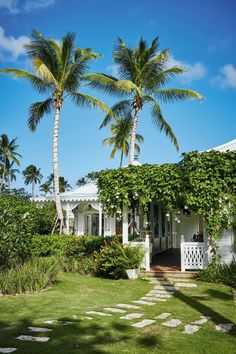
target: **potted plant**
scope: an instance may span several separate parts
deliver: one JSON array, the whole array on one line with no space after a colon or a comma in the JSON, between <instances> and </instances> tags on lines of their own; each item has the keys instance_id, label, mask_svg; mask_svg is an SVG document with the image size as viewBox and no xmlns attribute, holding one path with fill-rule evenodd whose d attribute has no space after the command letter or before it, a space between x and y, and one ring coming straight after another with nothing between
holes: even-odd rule
<instances>
[{"instance_id":1,"label":"potted plant","mask_svg":"<svg viewBox=\"0 0 236 354\"><path fill-rule=\"evenodd\" d=\"M123 253L124 259L124 264L126 269L126 273L129 279L137 279L138 277L138 273L141 263L142 263L145 252L142 246L140 245L139 245L135 247L131 247L130 245L126 245L125 244Z\"/></svg>"}]
</instances>

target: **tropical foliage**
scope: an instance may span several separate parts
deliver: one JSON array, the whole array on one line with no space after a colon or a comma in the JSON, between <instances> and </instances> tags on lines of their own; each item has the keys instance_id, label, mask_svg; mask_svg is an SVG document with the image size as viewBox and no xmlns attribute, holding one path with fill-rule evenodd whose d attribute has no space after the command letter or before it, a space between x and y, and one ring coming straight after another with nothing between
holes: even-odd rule
<instances>
[{"instance_id":1,"label":"tropical foliage","mask_svg":"<svg viewBox=\"0 0 236 354\"><path fill-rule=\"evenodd\" d=\"M106 113L112 114L110 109L101 101L87 94L80 92L81 80L83 76L87 71L89 62L101 56L93 52L91 48L82 49L75 46L75 33L67 33L59 44L58 40L44 38L42 34L36 31L32 31L31 41L24 46L31 62L34 73L14 68L10 68L2 70L0 72L14 75L15 77L27 79L31 83L33 88L41 94L47 94L47 98L43 101L38 101L30 106L29 113L28 125L31 131L35 131L43 116L50 114L53 109L55 113L53 137L53 169L56 207L61 231L64 225L64 219L59 194L58 148L58 134L60 114L64 101L69 98L80 107L94 107L102 110Z\"/></svg>"},{"instance_id":2,"label":"tropical foliage","mask_svg":"<svg viewBox=\"0 0 236 354\"><path fill-rule=\"evenodd\" d=\"M18 171L17 169L13 168L15 163L18 167L20 164L19 159L21 156L17 151L17 150L19 146L16 142L16 138L10 141L7 135L3 133L0 137L0 192L2 191L4 187L9 187L11 181L15 179L15 175Z\"/></svg>"},{"instance_id":3,"label":"tropical foliage","mask_svg":"<svg viewBox=\"0 0 236 354\"><path fill-rule=\"evenodd\" d=\"M105 170L100 172L97 183L100 194L100 199L107 213L121 215L124 204L131 208L135 204L147 217L150 201L156 201L165 204L169 212L187 205L189 210L199 215L203 215L206 225L208 234L212 245L214 245L214 240L222 229L235 222L236 210L236 152L234 151L224 153L215 151L201 153L193 152L184 155L182 161L177 164L175 164L131 166L116 170Z\"/></svg>"},{"instance_id":4,"label":"tropical foliage","mask_svg":"<svg viewBox=\"0 0 236 354\"><path fill-rule=\"evenodd\" d=\"M41 169L36 167L35 165L29 165L26 169L22 171L22 173L24 177L24 183L27 185L31 184L32 186L32 195L34 198L34 190L35 184L39 184L41 181L43 177L41 173L40 172Z\"/></svg>"},{"instance_id":5,"label":"tropical foliage","mask_svg":"<svg viewBox=\"0 0 236 354\"><path fill-rule=\"evenodd\" d=\"M173 88L164 89L163 86L176 76L183 73L185 69L179 66L170 66L170 52L166 49L159 52L159 43L158 38L155 38L150 46L141 38L136 47L128 47L120 37L115 45L113 58L118 72L118 77L100 73L90 74L85 76L92 87L101 89L110 94L116 96L123 96L124 98L112 107L113 117L109 112L105 117L101 127L108 125L115 116L122 117L129 115L133 116L132 134L130 144L130 164L134 164L135 145L139 115L145 105L151 106L151 116L154 124L169 137L178 150L179 146L175 135L162 113L159 101L165 103L188 99L201 99L204 97L195 91L186 89L171 89Z\"/></svg>"},{"instance_id":6,"label":"tropical foliage","mask_svg":"<svg viewBox=\"0 0 236 354\"><path fill-rule=\"evenodd\" d=\"M122 167L123 159L124 156L128 156L128 155L130 148L130 143L132 131L133 122L132 115L128 115L126 118L122 119L116 118L114 122L109 125L109 129L111 133L111 137L109 137L103 140L103 144L109 147L113 145L113 148L111 152L110 157L113 158L118 150L122 151L121 152L120 163L120 167ZM139 144L143 142L143 138L140 134L136 134L135 152L137 157L140 153L140 148Z\"/></svg>"}]
</instances>

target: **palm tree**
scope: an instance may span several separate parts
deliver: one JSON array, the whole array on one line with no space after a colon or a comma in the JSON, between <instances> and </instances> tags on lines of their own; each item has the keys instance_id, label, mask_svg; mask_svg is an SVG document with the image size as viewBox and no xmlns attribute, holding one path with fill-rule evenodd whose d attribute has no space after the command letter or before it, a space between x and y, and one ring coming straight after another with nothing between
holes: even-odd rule
<instances>
[{"instance_id":1,"label":"palm tree","mask_svg":"<svg viewBox=\"0 0 236 354\"><path fill-rule=\"evenodd\" d=\"M132 115L130 114L124 119L119 119L117 118L114 123L110 124L109 128L111 132L112 136L107 138L103 140L104 145L109 146L109 147L114 145L114 146L111 152L110 157L113 158L118 150L122 151L121 152L120 165L121 168L123 161L123 155L128 156L130 144L129 143L131 138L132 128ZM142 143L144 139L143 138L140 134L136 134L135 152L138 156L140 153L140 148L138 143Z\"/></svg>"},{"instance_id":2,"label":"palm tree","mask_svg":"<svg viewBox=\"0 0 236 354\"><path fill-rule=\"evenodd\" d=\"M47 180L46 182L40 185L39 190L44 193L45 197L47 194L47 193L51 193L52 189L51 185Z\"/></svg>"},{"instance_id":3,"label":"palm tree","mask_svg":"<svg viewBox=\"0 0 236 354\"><path fill-rule=\"evenodd\" d=\"M64 177L60 176L59 179L59 185L60 193L62 193L71 189L72 188L68 182Z\"/></svg>"},{"instance_id":4,"label":"palm tree","mask_svg":"<svg viewBox=\"0 0 236 354\"><path fill-rule=\"evenodd\" d=\"M31 60L34 73L14 68L5 69L0 71L3 73L13 74L20 79L22 77L28 80L39 93L48 94L47 100L36 102L30 106L28 124L30 130L34 132L43 116L50 113L54 109L53 149L53 166L55 193L55 199L57 212L60 225L60 234L64 228L64 224L63 215L59 193L58 147L58 132L61 109L66 98L70 98L77 106L95 107L100 109L107 113L113 114L108 106L101 101L89 95L79 92L83 76L88 68L89 61L101 56L93 52L91 48L81 49L75 46L75 33L67 33L62 39L60 43L53 39L46 39L38 31L33 31L31 41L25 47L30 60Z\"/></svg>"},{"instance_id":5,"label":"palm tree","mask_svg":"<svg viewBox=\"0 0 236 354\"><path fill-rule=\"evenodd\" d=\"M15 150L17 150L19 146L16 142L17 138L14 139L10 141L7 135L3 133L0 137L0 168L1 178L0 191L2 191L4 185L7 179L7 171L9 168L12 162L19 166L20 164L19 160L17 159L22 156Z\"/></svg>"},{"instance_id":6,"label":"palm tree","mask_svg":"<svg viewBox=\"0 0 236 354\"><path fill-rule=\"evenodd\" d=\"M41 173L40 172L41 169L33 165L29 165L22 173L24 177L24 181L26 185L32 184L32 195L34 198L34 190L35 184L36 184L40 183L43 177Z\"/></svg>"},{"instance_id":7,"label":"palm tree","mask_svg":"<svg viewBox=\"0 0 236 354\"><path fill-rule=\"evenodd\" d=\"M163 89L163 86L171 79L185 71L184 67L176 66L169 67L170 59L170 53L168 49L159 51L159 42L158 37L154 39L150 47L148 47L147 43L141 38L137 46L132 48L127 46L120 37L114 48L114 60L118 73L118 77L113 76L101 73L86 75L85 79L89 81L92 87L104 90L113 95L124 96L128 97L120 101L112 107L113 115L107 114L101 126L102 127L108 124L114 116L126 115L130 113L133 117L133 126L130 147L130 154L129 163L134 165L134 158L136 135L139 115L145 104L151 104L151 114L153 122L160 131L164 131L167 137L169 137L178 151L179 148L177 140L170 126L164 118L158 100L164 103L187 99L203 99L203 96L195 91L186 89Z\"/></svg>"},{"instance_id":8,"label":"palm tree","mask_svg":"<svg viewBox=\"0 0 236 354\"><path fill-rule=\"evenodd\" d=\"M15 164L13 160L10 164L9 162L6 170L6 177L8 185L9 190L10 189L11 183L11 182L16 181L16 173L20 173L19 169L14 168L14 164Z\"/></svg>"}]
</instances>

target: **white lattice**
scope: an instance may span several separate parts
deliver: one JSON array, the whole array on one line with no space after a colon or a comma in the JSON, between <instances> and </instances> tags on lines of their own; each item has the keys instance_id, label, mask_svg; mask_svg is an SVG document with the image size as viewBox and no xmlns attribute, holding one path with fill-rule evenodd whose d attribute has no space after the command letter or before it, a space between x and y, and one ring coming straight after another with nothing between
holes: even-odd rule
<instances>
[{"instance_id":1,"label":"white lattice","mask_svg":"<svg viewBox=\"0 0 236 354\"><path fill-rule=\"evenodd\" d=\"M190 242L182 242L181 245L181 270L184 271L187 269L191 269L194 270L198 269L202 269L204 268L205 258L205 246L203 242L202 243Z\"/></svg>"}]
</instances>

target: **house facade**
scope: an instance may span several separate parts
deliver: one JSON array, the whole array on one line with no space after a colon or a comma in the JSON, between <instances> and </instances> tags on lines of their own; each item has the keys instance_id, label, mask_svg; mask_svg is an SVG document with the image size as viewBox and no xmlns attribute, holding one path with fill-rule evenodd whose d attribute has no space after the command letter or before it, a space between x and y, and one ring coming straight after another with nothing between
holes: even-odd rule
<instances>
[{"instance_id":1,"label":"house facade","mask_svg":"<svg viewBox=\"0 0 236 354\"><path fill-rule=\"evenodd\" d=\"M139 244L143 244L146 250L145 259L143 265L149 271L151 263L158 264L159 259L164 258L168 261L168 257L174 255L169 261L173 266L173 257L176 259L176 265L183 271L201 269L207 265L211 257L209 244L203 217L192 213L184 206L182 210L174 210L171 214L167 213L165 206L157 202L150 202L150 217L147 225L143 225L142 215L135 217L137 240L131 242L134 247ZM74 234L79 236L90 235L94 235L108 237L115 234L122 234L123 244L130 242L128 236L133 233L130 211L124 206L122 218L117 218L116 215L110 216L105 213L99 201L98 194L98 190L95 184L90 183L71 191L60 194L62 207L65 211L65 217L68 234ZM217 240L218 248L218 253L223 261L228 263L236 258L235 241L235 234L233 229L228 230L222 230L221 234ZM230 150L236 150L236 139L228 143L213 149L224 152ZM39 205L43 203L53 201L55 197L52 195L42 197L33 198Z\"/></svg>"}]
</instances>

